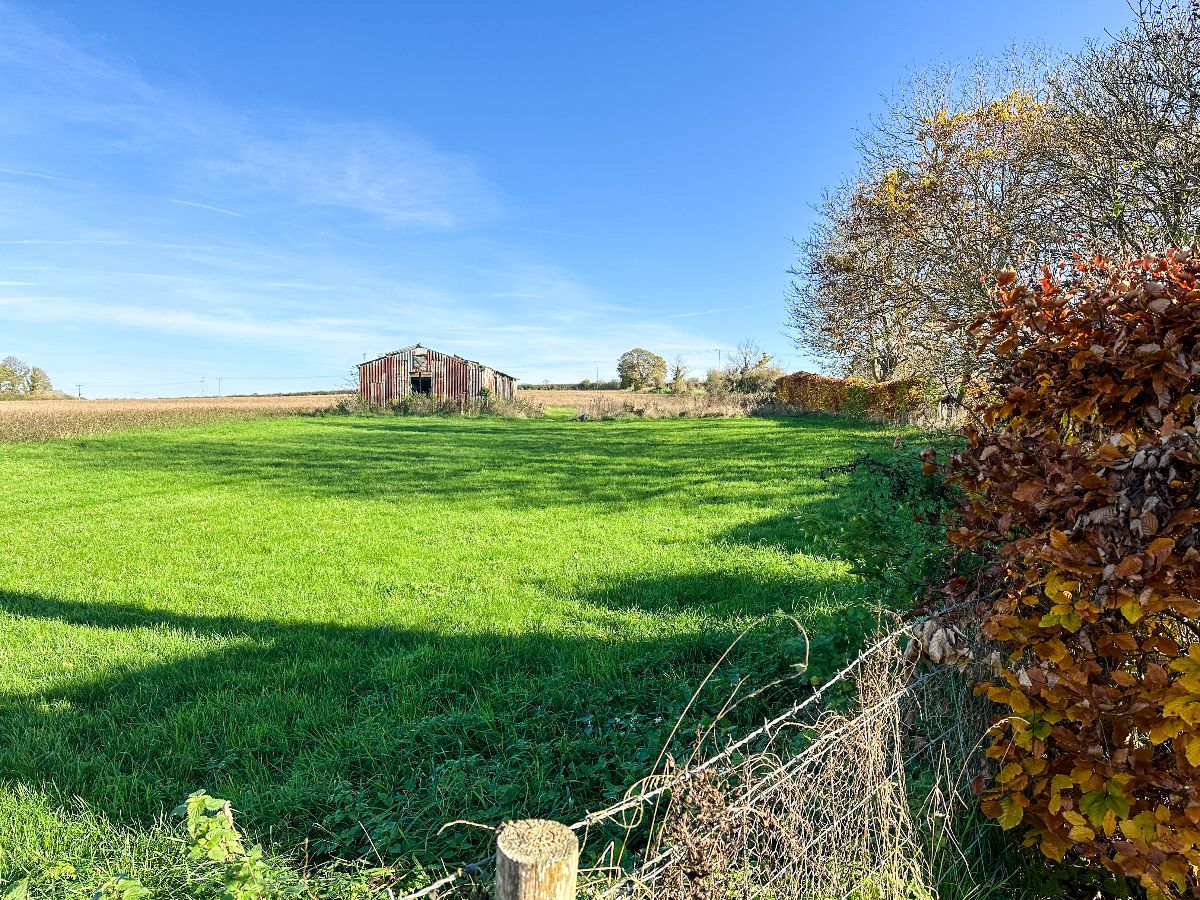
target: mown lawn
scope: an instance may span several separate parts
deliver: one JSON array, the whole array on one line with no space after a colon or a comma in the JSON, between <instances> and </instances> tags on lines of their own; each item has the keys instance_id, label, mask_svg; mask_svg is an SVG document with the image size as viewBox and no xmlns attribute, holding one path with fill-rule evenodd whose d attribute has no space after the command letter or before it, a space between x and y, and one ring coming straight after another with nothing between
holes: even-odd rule
<instances>
[{"instance_id":1,"label":"mown lawn","mask_svg":"<svg viewBox=\"0 0 1200 900\"><path fill-rule=\"evenodd\" d=\"M377 851L387 861L471 856L488 838L472 828L433 833L445 820L547 815L566 819L603 804L648 771L675 717L712 662L749 623L778 609L797 615L815 637L813 672L831 672L861 634L866 592L822 535L822 524L846 519L846 502L817 471L891 441L884 428L827 419L643 420L581 423L554 417L536 420L329 417L253 421L0 447L0 493L5 511L0 571L0 880L69 860L99 865L89 849L109 820L145 829L197 787L232 800L250 831L273 844L346 857ZM741 645L714 690L714 699L739 676L770 679L804 655L793 630L779 624L759 629Z\"/></svg>"}]
</instances>

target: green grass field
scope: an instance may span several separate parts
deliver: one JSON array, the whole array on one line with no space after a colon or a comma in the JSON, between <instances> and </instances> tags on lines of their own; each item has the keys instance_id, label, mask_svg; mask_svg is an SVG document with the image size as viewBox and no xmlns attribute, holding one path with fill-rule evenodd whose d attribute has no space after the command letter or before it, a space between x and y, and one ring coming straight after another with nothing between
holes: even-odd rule
<instances>
[{"instance_id":1,"label":"green grass field","mask_svg":"<svg viewBox=\"0 0 1200 900\"><path fill-rule=\"evenodd\" d=\"M861 633L866 592L821 533L848 514L845 499L817 471L891 442L884 428L824 418L578 422L554 416L533 420L336 417L265 420L0 447L0 492L5 508L0 584L0 882L65 861L102 867L104 828L145 829L197 787L232 800L254 837L322 855L354 857L375 849L389 862L471 856L488 838L472 828L433 834L445 820L547 815L565 819L604 804L649 769L675 717L714 659L754 619L780 609L797 615L815 637L814 671L833 671ZM739 649L720 679L773 677L803 654L793 630L761 627Z\"/></svg>"}]
</instances>

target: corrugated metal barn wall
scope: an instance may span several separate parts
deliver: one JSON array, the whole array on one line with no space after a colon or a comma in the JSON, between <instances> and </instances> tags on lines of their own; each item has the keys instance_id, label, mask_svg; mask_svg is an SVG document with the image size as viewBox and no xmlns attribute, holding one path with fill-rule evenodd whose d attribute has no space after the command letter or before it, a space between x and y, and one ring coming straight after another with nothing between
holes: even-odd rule
<instances>
[{"instance_id":1,"label":"corrugated metal barn wall","mask_svg":"<svg viewBox=\"0 0 1200 900\"><path fill-rule=\"evenodd\" d=\"M369 403L383 405L400 401L412 392L414 379L429 379L429 390L434 395L451 399L474 400L485 387L498 397L513 399L516 389L516 379L481 364L456 356L417 346L392 353L360 365L360 396Z\"/></svg>"}]
</instances>

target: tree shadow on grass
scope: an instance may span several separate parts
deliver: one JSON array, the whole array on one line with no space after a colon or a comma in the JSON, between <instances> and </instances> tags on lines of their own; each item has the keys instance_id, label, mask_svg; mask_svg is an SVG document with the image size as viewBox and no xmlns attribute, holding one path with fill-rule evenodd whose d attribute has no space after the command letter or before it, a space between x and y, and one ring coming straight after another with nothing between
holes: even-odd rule
<instances>
[{"instance_id":1,"label":"tree shadow on grass","mask_svg":"<svg viewBox=\"0 0 1200 900\"><path fill-rule=\"evenodd\" d=\"M836 542L823 538L823 534L827 533L829 523L819 512L812 509L817 504L809 503L802 509L793 509L781 514L768 516L752 522L740 523L731 527L720 535L718 540L755 547L773 549L792 554L802 553L806 555L837 559Z\"/></svg>"},{"instance_id":2,"label":"tree shadow on grass","mask_svg":"<svg viewBox=\"0 0 1200 900\"><path fill-rule=\"evenodd\" d=\"M248 826L289 846L311 836L317 852L361 857L376 849L390 860L413 854L425 862L479 852L487 839L472 829L434 834L442 822L457 817L489 822L533 814L568 819L606 802L649 771L677 715L714 661L754 618L780 610L802 613L813 634L828 629L850 638L839 613L857 596L847 581L761 571L748 559L745 570L595 579L578 598L578 621L509 634L461 621L419 628L273 620L167 611L127 604L0 592L0 618L32 646L69 647L79 675L47 676L45 689L0 697L0 774L39 787L67 807L75 794L123 821L147 821L199 786L234 800ZM124 491L175 497L183 478L193 487L233 485L254 503L264 492L300 498L479 503L532 511L556 505L594 504L606 511L636 509L664 499L681 504L752 504L777 508L822 467L878 439L875 431L824 422L597 422L328 418L270 426L269 441L258 441L255 423L145 435L111 435L64 447L54 463L93 479L124 501ZM769 680L799 655L791 628L763 629L745 642L710 688L719 700L741 674ZM726 539L799 547L783 521ZM786 696L767 694L740 712L750 721ZM105 643L138 641L137 653L106 654ZM811 495L797 509L826 515L821 497ZM25 500L43 510L55 498ZM701 702L697 717L716 711Z\"/></svg>"},{"instance_id":3,"label":"tree shadow on grass","mask_svg":"<svg viewBox=\"0 0 1200 900\"><path fill-rule=\"evenodd\" d=\"M269 444L257 441L240 429L165 432L154 435L113 435L81 442L69 465L107 476L116 473L157 475L166 491L179 472L201 474L215 484L237 483L291 495L403 501L419 495L440 501L484 499L518 508L541 508L548 504L595 503L614 509L671 497L707 503L771 503L794 481L810 478L818 468L883 440L885 433L872 426L819 419L622 421L580 423L556 420L434 419L391 417L331 417L305 420L305 427L273 432Z\"/></svg>"},{"instance_id":4,"label":"tree shadow on grass","mask_svg":"<svg viewBox=\"0 0 1200 900\"><path fill-rule=\"evenodd\" d=\"M756 614L769 614L781 599L753 579L682 576L612 585L588 597L575 632L505 634L268 621L231 616L204 616L104 602L86 602L0 591L0 616L10 617L6 626L75 641L77 662L121 633L135 635L150 662L60 680L43 690L0 698L0 769L6 780L36 787L66 807L76 795L120 821L149 821L199 787L233 800L250 830L292 847L308 836L319 853L352 857L379 851L389 861L410 856L427 864L483 851L487 839L472 829L435 833L443 821L460 818L489 822L526 815L569 819L609 801L650 770L677 715L709 668ZM711 715L739 676L772 680L803 655L790 625L763 626L744 642L694 713ZM616 621L618 612L632 608L683 613L649 634ZM749 725L803 689L795 683L764 695L740 713ZM793 584L793 603L829 594L836 584ZM732 598L741 617L705 615Z\"/></svg>"},{"instance_id":5,"label":"tree shadow on grass","mask_svg":"<svg viewBox=\"0 0 1200 900\"><path fill-rule=\"evenodd\" d=\"M834 560L851 558L863 550L857 519L869 505L875 505L880 523L884 521L883 514L890 504L888 487L861 473L827 471L828 465L814 472L808 486L801 496L794 497L790 508L750 522L739 522L714 538L718 541ZM896 526L902 531L909 525L897 510ZM860 444L856 449L860 452L866 448Z\"/></svg>"}]
</instances>

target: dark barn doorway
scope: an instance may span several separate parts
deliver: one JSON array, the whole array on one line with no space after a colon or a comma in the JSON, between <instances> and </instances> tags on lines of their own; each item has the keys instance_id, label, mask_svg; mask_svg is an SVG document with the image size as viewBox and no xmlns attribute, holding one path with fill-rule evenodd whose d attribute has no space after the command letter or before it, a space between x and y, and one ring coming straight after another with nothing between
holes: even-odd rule
<instances>
[{"instance_id":1,"label":"dark barn doorway","mask_svg":"<svg viewBox=\"0 0 1200 900\"><path fill-rule=\"evenodd\" d=\"M410 378L410 385L411 393L416 394L423 394L427 395L432 394L432 377L426 376L415 376Z\"/></svg>"}]
</instances>

